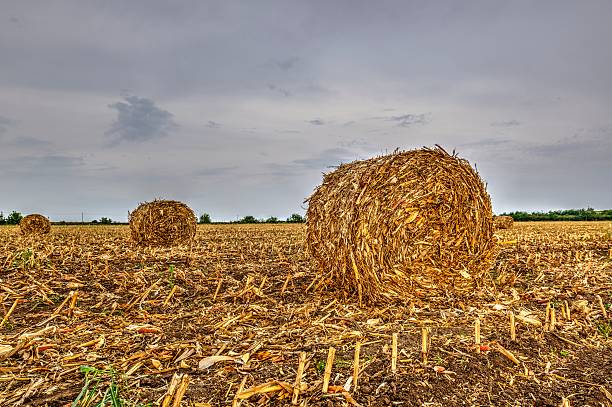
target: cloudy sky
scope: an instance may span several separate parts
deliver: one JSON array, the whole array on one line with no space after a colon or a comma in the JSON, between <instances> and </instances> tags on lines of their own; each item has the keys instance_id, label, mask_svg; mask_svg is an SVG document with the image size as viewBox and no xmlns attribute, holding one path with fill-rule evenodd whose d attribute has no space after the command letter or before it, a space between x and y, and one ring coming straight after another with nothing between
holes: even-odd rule
<instances>
[{"instance_id":1,"label":"cloudy sky","mask_svg":"<svg viewBox=\"0 0 612 407\"><path fill-rule=\"evenodd\" d=\"M161 197L185 201L198 213L209 212L215 220L229 220L244 215L285 217L294 212L304 213L303 201L321 181L321 174L337 164L392 151L439 144L470 160L487 182L496 212L581 207L612 208L612 2L606 1L277 1L74 1L2 1L0 14L0 210L47 213L52 220L109 217L121 221L139 202Z\"/></svg>"}]
</instances>

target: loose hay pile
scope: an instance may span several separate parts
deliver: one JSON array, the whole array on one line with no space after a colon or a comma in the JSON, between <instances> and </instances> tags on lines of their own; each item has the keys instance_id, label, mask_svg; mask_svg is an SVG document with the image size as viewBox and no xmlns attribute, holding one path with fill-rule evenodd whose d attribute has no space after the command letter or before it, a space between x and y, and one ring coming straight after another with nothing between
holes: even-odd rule
<instances>
[{"instance_id":1,"label":"loose hay pile","mask_svg":"<svg viewBox=\"0 0 612 407\"><path fill-rule=\"evenodd\" d=\"M494 216L493 220L494 222L494 228L497 229L509 229L513 227L513 218L510 216Z\"/></svg>"},{"instance_id":2,"label":"loose hay pile","mask_svg":"<svg viewBox=\"0 0 612 407\"><path fill-rule=\"evenodd\" d=\"M51 227L51 223L45 216L38 214L31 214L22 218L19 224L22 235L45 234L50 232Z\"/></svg>"},{"instance_id":3,"label":"loose hay pile","mask_svg":"<svg viewBox=\"0 0 612 407\"><path fill-rule=\"evenodd\" d=\"M481 284L495 257L496 251L494 239L491 203L482 180L468 162L438 148L407 151L342 165L324 177L323 183L308 200L306 248L317 264L326 281L359 298L360 303L364 301L394 302L409 299L412 295L451 294L461 296L469 293Z\"/></svg>"},{"instance_id":4,"label":"loose hay pile","mask_svg":"<svg viewBox=\"0 0 612 407\"><path fill-rule=\"evenodd\" d=\"M160 200L156 200L151 202L142 204L130 214L129 223L132 239L137 245L156 246L168 246L189 243L195 235L196 231L196 218L192 210L186 205L178 201Z\"/></svg>"}]
</instances>

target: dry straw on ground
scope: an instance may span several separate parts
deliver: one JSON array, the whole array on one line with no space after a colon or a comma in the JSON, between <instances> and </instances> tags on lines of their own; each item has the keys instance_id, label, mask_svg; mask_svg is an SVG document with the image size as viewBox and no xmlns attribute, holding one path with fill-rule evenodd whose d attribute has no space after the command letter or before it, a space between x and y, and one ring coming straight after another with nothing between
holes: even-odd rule
<instances>
[{"instance_id":1,"label":"dry straw on ground","mask_svg":"<svg viewBox=\"0 0 612 407\"><path fill-rule=\"evenodd\" d=\"M195 235L196 229L196 218L192 210L186 205L178 201L162 200L157 200L150 202L141 204L138 208L131 213L129 219L129 223L132 239L136 244L148 246L166 246L189 243Z\"/></svg>"},{"instance_id":2,"label":"dry straw on ground","mask_svg":"<svg viewBox=\"0 0 612 407\"><path fill-rule=\"evenodd\" d=\"M360 302L382 301L389 302L403 301L411 297L438 294L462 296L469 293L481 284L495 257L496 252L490 198L480 177L467 161L436 147L403 152L342 165L324 177L323 183L308 200L306 246L327 282L339 287L347 293L358 296Z\"/></svg>"},{"instance_id":3,"label":"dry straw on ground","mask_svg":"<svg viewBox=\"0 0 612 407\"><path fill-rule=\"evenodd\" d=\"M513 218L510 216L495 216L493 220L494 220L494 228L497 229L508 229L513 227L513 222L514 224Z\"/></svg>"},{"instance_id":4,"label":"dry straw on ground","mask_svg":"<svg viewBox=\"0 0 612 407\"><path fill-rule=\"evenodd\" d=\"M45 216L38 214L31 214L24 217L19 223L21 232L23 235L42 234L46 234L50 232L51 226L50 222Z\"/></svg>"}]
</instances>

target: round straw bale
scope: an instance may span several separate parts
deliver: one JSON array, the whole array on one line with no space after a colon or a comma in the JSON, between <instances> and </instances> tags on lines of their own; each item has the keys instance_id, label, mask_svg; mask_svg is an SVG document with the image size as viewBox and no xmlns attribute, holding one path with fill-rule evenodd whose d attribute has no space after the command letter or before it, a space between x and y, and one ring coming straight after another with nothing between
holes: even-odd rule
<instances>
[{"instance_id":1,"label":"round straw bale","mask_svg":"<svg viewBox=\"0 0 612 407\"><path fill-rule=\"evenodd\" d=\"M129 223L132 239L137 245L154 246L168 246L189 243L195 235L196 231L196 218L193 211L186 205L178 201L162 200L157 200L140 204L137 209L132 212L129 217Z\"/></svg>"},{"instance_id":2,"label":"round straw bale","mask_svg":"<svg viewBox=\"0 0 612 407\"><path fill-rule=\"evenodd\" d=\"M45 216L38 214L29 214L21 219L19 224L22 235L45 234L50 232L51 227L51 223Z\"/></svg>"},{"instance_id":3,"label":"round straw bale","mask_svg":"<svg viewBox=\"0 0 612 407\"><path fill-rule=\"evenodd\" d=\"M514 224L513 218L510 216L494 216L493 220L494 222L494 228L497 229L509 229L513 227L513 222Z\"/></svg>"},{"instance_id":4,"label":"round straw bale","mask_svg":"<svg viewBox=\"0 0 612 407\"><path fill-rule=\"evenodd\" d=\"M411 150L342 165L332 172L325 175L322 183L308 200L306 250L314 259L326 283L339 287L345 294L358 296L359 302L400 302L415 296L438 294L461 296L468 294L481 284L496 255L490 198L480 177L465 159L449 154L439 146L434 149Z\"/></svg>"}]
</instances>

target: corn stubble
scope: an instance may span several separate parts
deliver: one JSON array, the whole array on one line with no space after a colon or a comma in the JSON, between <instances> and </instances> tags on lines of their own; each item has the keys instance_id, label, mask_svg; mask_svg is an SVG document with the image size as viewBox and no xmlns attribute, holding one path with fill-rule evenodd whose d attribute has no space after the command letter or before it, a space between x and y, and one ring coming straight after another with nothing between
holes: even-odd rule
<instances>
[{"instance_id":1,"label":"corn stubble","mask_svg":"<svg viewBox=\"0 0 612 407\"><path fill-rule=\"evenodd\" d=\"M345 164L325 176L323 182L308 200L306 247L314 259L323 280L350 296L357 296L360 302L400 302L413 297L422 297L434 294L465 296L483 284L485 275L490 269L496 254L490 198L480 177L467 161L436 147L432 149L413 150Z\"/></svg>"}]
</instances>

